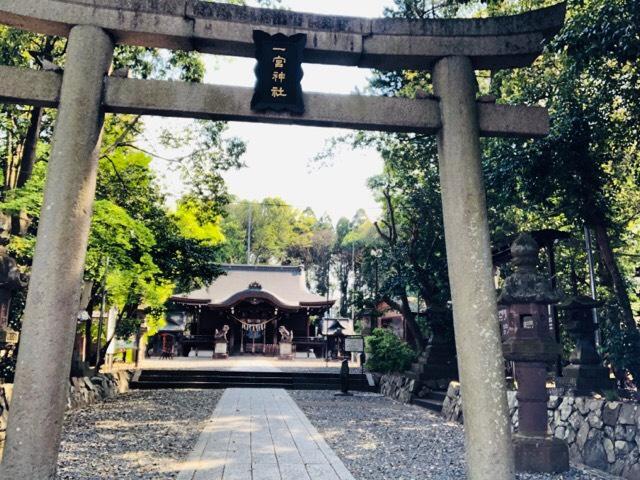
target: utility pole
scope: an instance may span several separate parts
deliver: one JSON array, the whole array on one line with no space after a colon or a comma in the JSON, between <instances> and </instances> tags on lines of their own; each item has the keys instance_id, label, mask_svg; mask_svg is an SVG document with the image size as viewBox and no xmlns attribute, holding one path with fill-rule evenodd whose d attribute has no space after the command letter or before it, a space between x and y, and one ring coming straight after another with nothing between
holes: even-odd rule
<instances>
[{"instance_id":1,"label":"utility pole","mask_svg":"<svg viewBox=\"0 0 640 480\"><path fill-rule=\"evenodd\" d=\"M109 266L109 257L106 257L105 265L105 269L102 280L101 287L101 303L99 319L98 328L97 344L96 361L96 374L100 373L99 372L99 368L101 357L101 340L104 320L104 316L106 300L106 280L108 272Z\"/></svg>"},{"instance_id":2,"label":"utility pole","mask_svg":"<svg viewBox=\"0 0 640 480\"><path fill-rule=\"evenodd\" d=\"M351 318L353 322L355 319L355 307L354 303L355 291L356 280L355 259L355 241L352 245L352 266L353 276L352 293Z\"/></svg>"},{"instance_id":3,"label":"utility pole","mask_svg":"<svg viewBox=\"0 0 640 480\"><path fill-rule=\"evenodd\" d=\"M253 205L249 204L248 218L247 229L247 254L246 252L247 257L246 262L248 265L251 264L251 245L252 223L252 206Z\"/></svg>"},{"instance_id":4,"label":"utility pole","mask_svg":"<svg viewBox=\"0 0 640 480\"><path fill-rule=\"evenodd\" d=\"M591 236L589 227L586 224L584 228L585 238L585 244L587 255L589 271L591 295L592 299L596 302L596 293L595 272L592 248ZM593 322L597 328L595 332L595 339L596 347L599 347L601 342L597 310L594 306L592 313Z\"/></svg>"}]
</instances>

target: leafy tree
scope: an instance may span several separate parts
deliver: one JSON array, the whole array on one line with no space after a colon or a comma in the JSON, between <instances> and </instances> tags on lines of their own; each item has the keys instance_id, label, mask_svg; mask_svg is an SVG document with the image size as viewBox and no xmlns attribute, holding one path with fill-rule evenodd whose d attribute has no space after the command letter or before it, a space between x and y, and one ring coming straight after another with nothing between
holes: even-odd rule
<instances>
[{"instance_id":1,"label":"leafy tree","mask_svg":"<svg viewBox=\"0 0 640 480\"><path fill-rule=\"evenodd\" d=\"M491 83L491 92L508 103L539 103L548 105L551 117L551 135L538 141L487 141L487 173L491 201L501 213L510 204L528 213L530 223L543 224L547 218L554 219L579 235L584 224L595 233L602 295L617 305L618 316L605 315L605 333L619 323L631 339L638 336L630 295L629 276L633 266L616 252L625 251L635 252L638 247L636 237L628 234L637 220L639 159L637 143L640 115L640 70L636 61L640 54L640 6L635 1L569 1L567 22L562 32L547 48L542 58L531 68L495 74ZM617 353L609 358L639 378L640 362L622 361ZM628 350L631 355L640 349L636 344ZM501 5L494 5L493 9L499 13Z\"/></svg>"},{"instance_id":2,"label":"leafy tree","mask_svg":"<svg viewBox=\"0 0 640 480\"><path fill-rule=\"evenodd\" d=\"M499 241L520 230L555 227L570 231L580 239L585 223L595 234L601 295L615 304L604 317L605 347L611 361L622 369L639 373L636 351L637 329L632 307L635 296L628 283L635 266L631 260L638 252L637 231L638 177L639 72L636 59L640 56L638 23L640 8L637 2L626 0L569 1L567 23L560 35L546 47L544 55L530 68L497 72L478 72L482 92L493 94L502 102L547 105L551 115L551 135L541 140L508 140L490 139L484 141L484 163L493 240ZM386 225L380 232L389 239L401 238L408 231L392 226L391 211L397 216L406 209L408 218L422 227L416 244L424 246L430 232L435 233L433 252L439 252L438 260L428 257L427 270L423 272L407 261L411 257L405 241L391 241L383 250L384 257L405 261L413 266L396 270L389 278L420 292L427 301L445 301L447 297L443 244L436 195L429 201L429 195L438 191L433 138L407 135L386 135L374 137L359 134L354 143L375 143L385 160L385 175L372 184L384 196ZM435 6L419 0L398 0L391 15L412 18L447 16L457 13L498 15L519 12L553 3L544 1L437 2ZM374 90L385 95L420 97L430 94L430 74L412 71L378 72L370 84ZM572 247L559 256L559 278L564 280L568 291L587 284L583 256ZM418 186L423 198L411 192L414 184ZM430 289L419 283L431 276ZM401 275L413 269L417 275ZM435 165L429 174L428 164ZM422 172L422 183L416 172ZM623 360L621 352L628 352Z\"/></svg>"}]
</instances>

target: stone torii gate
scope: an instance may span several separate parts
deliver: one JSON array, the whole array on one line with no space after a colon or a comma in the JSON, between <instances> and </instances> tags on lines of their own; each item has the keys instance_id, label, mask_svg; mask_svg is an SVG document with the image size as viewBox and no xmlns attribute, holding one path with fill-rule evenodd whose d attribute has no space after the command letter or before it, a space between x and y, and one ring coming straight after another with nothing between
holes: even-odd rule
<instances>
[{"instance_id":1,"label":"stone torii gate","mask_svg":"<svg viewBox=\"0 0 640 480\"><path fill-rule=\"evenodd\" d=\"M463 392L469 479L513 479L514 468L492 268L484 184L481 169L479 136L540 137L548 133L548 116L545 108L478 103L475 69L493 70L527 66L541 53L542 43L563 27L565 4L516 16L486 19L419 20L347 18L267 10L191 0L0 0L0 23L38 33L69 37L64 74L0 66L0 101L59 108L25 312L4 460L0 467L0 477L17 480L54 479L72 349L96 177L104 112L337 127L437 134L445 231L460 376ZM305 94L306 113L301 116L273 112L257 113L250 110L251 89L176 82L113 78L108 76L115 43L249 57L254 56L253 29L286 34L307 33L308 39L304 62L386 69L432 70L436 99L411 99L315 94Z\"/></svg>"}]
</instances>

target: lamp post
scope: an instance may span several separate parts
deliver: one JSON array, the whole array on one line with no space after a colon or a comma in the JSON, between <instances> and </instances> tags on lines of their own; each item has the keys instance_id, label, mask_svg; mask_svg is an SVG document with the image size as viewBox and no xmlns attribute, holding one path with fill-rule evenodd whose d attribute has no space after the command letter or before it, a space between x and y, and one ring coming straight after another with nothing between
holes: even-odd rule
<instances>
[{"instance_id":1,"label":"lamp post","mask_svg":"<svg viewBox=\"0 0 640 480\"><path fill-rule=\"evenodd\" d=\"M548 306L558 301L558 295L551 287L550 282L537 271L538 245L530 234L521 234L511 246L512 261L516 271L506 279L505 285L498 300L505 321L503 351L505 358L515 363L515 375L518 386L517 396L519 404L518 418L519 422L519 432L514 436L515 462L517 471L550 472L561 472L569 469L569 456L567 444L563 441L547 434L547 411L548 393L546 387L546 365L555 361L560 351L560 346L551 335L549 327Z\"/></svg>"}]
</instances>

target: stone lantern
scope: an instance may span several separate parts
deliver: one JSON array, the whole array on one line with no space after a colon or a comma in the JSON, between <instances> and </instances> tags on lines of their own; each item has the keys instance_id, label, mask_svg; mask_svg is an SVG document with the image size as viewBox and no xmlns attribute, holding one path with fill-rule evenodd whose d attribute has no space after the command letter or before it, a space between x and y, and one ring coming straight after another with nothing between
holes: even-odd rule
<instances>
[{"instance_id":1,"label":"stone lantern","mask_svg":"<svg viewBox=\"0 0 640 480\"><path fill-rule=\"evenodd\" d=\"M569 456L567 443L548 434L547 417L548 392L546 386L547 364L554 362L560 351L560 346L552 336L549 328L548 305L558 302L558 296L546 278L537 271L538 246L530 234L521 234L511 246L512 263L516 271L507 278L498 301L503 321L503 352L506 359L514 363L515 376L518 386L517 397L519 406L518 417L519 430L514 436L514 443L516 467L517 471L550 472L561 472L569 469Z\"/></svg>"},{"instance_id":2,"label":"stone lantern","mask_svg":"<svg viewBox=\"0 0 640 480\"><path fill-rule=\"evenodd\" d=\"M16 261L7 254L4 246L0 246L0 350L6 349L7 346L17 344L19 336L19 334L10 328L8 324L9 314L12 296L15 290L23 286L20 276Z\"/></svg>"},{"instance_id":3,"label":"stone lantern","mask_svg":"<svg viewBox=\"0 0 640 480\"><path fill-rule=\"evenodd\" d=\"M573 390L576 395L589 395L594 392L614 389L614 383L610 378L608 368L604 367L595 346L595 333L597 327L593 319L593 309L601 305L590 297L580 296L575 296L558 305L558 309L565 312L563 323L566 329L571 335L575 342L575 347L569 358L569 365L562 370L563 376L557 379L556 383L558 387L563 387Z\"/></svg>"}]
</instances>

